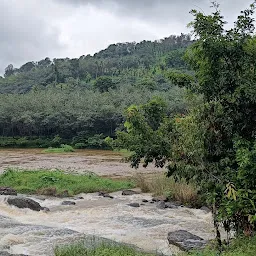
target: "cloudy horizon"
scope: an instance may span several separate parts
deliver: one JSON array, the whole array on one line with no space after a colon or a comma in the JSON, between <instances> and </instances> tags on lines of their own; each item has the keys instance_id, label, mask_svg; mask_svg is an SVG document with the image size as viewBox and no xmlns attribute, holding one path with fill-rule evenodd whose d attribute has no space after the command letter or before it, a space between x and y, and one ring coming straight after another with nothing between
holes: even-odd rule
<instances>
[{"instance_id":1,"label":"cloudy horizon","mask_svg":"<svg viewBox=\"0 0 256 256\"><path fill-rule=\"evenodd\" d=\"M192 9L200 9L207 13L209 12L210 1L206 0L181 0L177 1L165 0L71 0L1 0L0 5L1 14L0 19L0 31L1 35L0 48L1 53L0 64L0 75L4 72L5 67L9 64L13 64L16 68L29 61L38 61L46 57L55 58L66 58L64 57L76 58L83 55L92 54L106 48L111 44L121 42L127 42L147 40L157 40L175 34L188 33L189 29L185 26L192 20L192 16L188 12ZM220 0L221 8L226 20L231 24L239 14L239 11L245 9L253 1L249 0Z\"/></svg>"}]
</instances>

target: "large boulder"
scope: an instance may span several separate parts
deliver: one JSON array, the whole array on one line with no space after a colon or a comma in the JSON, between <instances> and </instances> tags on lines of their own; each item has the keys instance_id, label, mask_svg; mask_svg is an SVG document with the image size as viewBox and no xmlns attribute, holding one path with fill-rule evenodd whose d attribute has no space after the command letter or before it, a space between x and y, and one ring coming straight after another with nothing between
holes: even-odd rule
<instances>
[{"instance_id":1,"label":"large boulder","mask_svg":"<svg viewBox=\"0 0 256 256\"><path fill-rule=\"evenodd\" d=\"M16 196L17 194L17 193L13 188L7 187L0 187L0 195L12 195Z\"/></svg>"},{"instance_id":2,"label":"large boulder","mask_svg":"<svg viewBox=\"0 0 256 256\"><path fill-rule=\"evenodd\" d=\"M8 198L7 199L7 203L10 205L17 206L15 207L22 208L28 208L34 211L40 211L42 209L41 205L37 202L31 199L23 197L10 197Z\"/></svg>"},{"instance_id":3,"label":"large boulder","mask_svg":"<svg viewBox=\"0 0 256 256\"><path fill-rule=\"evenodd\" d=\"M185 251L188 251L194 249L200 249L204 248L207 242L200 237L193 234L187 231L183 230L177 230L179 231L169 232L168 234L168 238L169 244L172 244L179 247L181 249Z\"/></svg>"}]
</instances>

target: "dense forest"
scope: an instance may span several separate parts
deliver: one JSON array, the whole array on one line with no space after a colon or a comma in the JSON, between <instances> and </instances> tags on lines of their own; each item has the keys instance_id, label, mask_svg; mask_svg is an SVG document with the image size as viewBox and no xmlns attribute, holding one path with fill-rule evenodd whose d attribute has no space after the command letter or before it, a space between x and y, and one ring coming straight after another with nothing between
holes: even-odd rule
<instances>
[{"instance_id":1,"label":"dense forest","mask_svg":"<svg viewBox=\"0 0 256 256\"><path fill-rule=\"evenodd\" d=\"M183 56L187 47L192 44L191 36L182 34L178 36L173 36L157 41L143 41L139 43L120 43L112 45L93 56L89 55L74 59L52 59L46 58L37 62L29 62L16 69L11 64L6 67L4 77L0 77L0 128L0 146L40 146L44 147L53 146L63 143L70 143L79 147L104 147L104 137L109 136L114 136L117 128L122 124L124 110L132 104L141 104L145 103L154 96L160 96L168 102L168 111L173 114L186 112L187 104L184 96L186 91L172 83L167 74L174 70L182 72L191 73L183 60Z\"/></svg>"}]
</instances>

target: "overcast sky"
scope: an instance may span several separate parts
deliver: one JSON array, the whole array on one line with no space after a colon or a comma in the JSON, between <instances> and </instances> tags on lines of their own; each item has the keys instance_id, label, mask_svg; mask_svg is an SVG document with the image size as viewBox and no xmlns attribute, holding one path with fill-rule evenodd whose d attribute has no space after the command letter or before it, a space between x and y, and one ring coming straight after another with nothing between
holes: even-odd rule
<instances>
[{"instance_id":1,"label":"overcast sky","mask_svg":"<svg viewBox=\"0 0 256 256\"><path fill-rule=\"evenodd\" d=\"M209 12L210 0L0 0L0 74L3 73L5 67L12 62L16 68L29 61L37 61L46 57L78 57L82 55L91 54L105 48L111 43L159 39L174 34L185 33L189 31L186 27L187 23L191 21L192 17L189 13L190 9L202 9L205 13ZM240 10L245 9L253 0L219 0L225 18L231 23L234 21Z\"/></svg>"}]
</instances>

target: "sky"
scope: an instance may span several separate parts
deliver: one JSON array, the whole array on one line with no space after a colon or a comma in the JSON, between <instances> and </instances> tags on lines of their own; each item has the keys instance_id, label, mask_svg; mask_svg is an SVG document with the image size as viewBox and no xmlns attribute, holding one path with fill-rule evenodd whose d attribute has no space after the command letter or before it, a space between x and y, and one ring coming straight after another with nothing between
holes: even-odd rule
<instances>
[{"instance_id":1,"label":"sky","mask_svg":"<svg viewBox=\"0 0 256 256\"><path fill-rule=\"evenodd\" d=\"M113 43L160 39L171 35L191 32L186 25L192 20L192 16L188 12L192 9L197 9L209 14L211 0L0 0L0 74L3 74L5 68L9 64L13 64L16 68L29 61L38 61L46 57L55 58L63 58L67 57L74 58L82 55L93 54ZM222 12L228 22L232 24L240 11L248 7L252 0L219 0Z\"/></svg>"}]
</instances>

